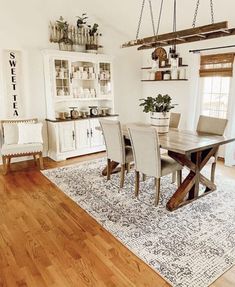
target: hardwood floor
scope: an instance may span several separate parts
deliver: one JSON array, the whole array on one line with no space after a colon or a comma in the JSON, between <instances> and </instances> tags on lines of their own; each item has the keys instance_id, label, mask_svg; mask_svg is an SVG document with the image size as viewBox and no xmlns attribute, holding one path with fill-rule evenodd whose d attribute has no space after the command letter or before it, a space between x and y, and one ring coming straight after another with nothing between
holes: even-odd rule
<instances>
[{"instance_id":1,"label":"hardwood floor","mask_svg":"<svg viewBox=\"0 0 235 287\"><path fill-rule=\"evenodd\" d=\"M51 183L39 172L32 161L28 162L12 164L12 172L5 176L0 175L0 287L10 287L19 286L24 287L28 286L37 287L49 286L60 287L74 286L78 287L89 286L95 287L104 286L138 286L165 287L170 285L148 266L127 249L84 211ZM230 287L235 286L235 266L215 282L212 287ZM81 157L58 163L45 158L44 163L46 169L75 163L103 156L103 154ZM235 174L235 168L225 168L221 163L217 166L223 173L234 178Z\"/></svg>"}]
</instances>

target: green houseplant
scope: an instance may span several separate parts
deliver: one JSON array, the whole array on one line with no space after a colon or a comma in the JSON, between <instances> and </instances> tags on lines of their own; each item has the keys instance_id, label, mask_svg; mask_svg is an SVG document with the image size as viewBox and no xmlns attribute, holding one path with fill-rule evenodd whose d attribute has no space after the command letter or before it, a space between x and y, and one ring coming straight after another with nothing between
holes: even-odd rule
<instances>
[{"instance_id":1,"label":"green houseplant","mask_svg":"<svg viewBox=\"0 0 235 287\"><path fill-rule=\"evenodd\" d=\"M159 133L165 133L169 131L170 112L175 106L175 104L172 104L172 98L168 95L163 95L159 94L155 97L148 97L145 99L140 99L141 103L140 106L143 107L143 112L148 113L150 113L150 121L152 125L156 126L157 129Z\"/></svg>"}]
</instances>

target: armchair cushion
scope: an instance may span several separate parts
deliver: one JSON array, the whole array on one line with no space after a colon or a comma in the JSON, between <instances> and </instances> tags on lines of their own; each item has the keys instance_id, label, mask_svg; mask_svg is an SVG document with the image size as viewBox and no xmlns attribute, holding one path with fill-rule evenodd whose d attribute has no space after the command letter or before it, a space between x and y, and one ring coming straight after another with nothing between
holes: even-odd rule
<instances>
[{"instance_id":1,"label":"armchair cushion","mask_svg":"<svg viewBox=\"0 0 235 287\"><path fill-rule=\"evenodd\" d=\"M37 143L43 143L42 136L42 123L32 123L34 124L26 123L18 123L18 129L19 135L18 144L22 144Z\"/></svg>"},{"instance_id":2,"label":"armchair cushion","mask_svg":"<svg viewBox=\"0 0 235 287\"><path fill-rule=\"evenodd\" d=\"M8 144L3 144L1 151L1 153L3 156L16 155L25 154L29 154L38 152L42 152L43 148L43 145L40 143L32 143L28 144L14 144L6 145Z\"/></svg>"},{"instance_id":3,"label":"armchair cushion","mask_svg":"<svg viewBox=\"0 0 235 287\"><path fill-rule=\"evenodd\" d=\"M7 144L17 144L18 142L18 127L16 123L5 123L3 124L4 134L4 143Z\"/></svg>"}]
</instances>

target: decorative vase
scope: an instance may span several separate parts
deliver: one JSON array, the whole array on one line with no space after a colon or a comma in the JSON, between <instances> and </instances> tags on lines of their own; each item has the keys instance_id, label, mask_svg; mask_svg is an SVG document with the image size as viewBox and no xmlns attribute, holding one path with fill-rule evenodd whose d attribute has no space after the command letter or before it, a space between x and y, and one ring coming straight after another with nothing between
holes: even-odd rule
<instances>
[{"instance_id":1,"label":"decorative vase","mask_svg":"<svg viewBox=\"0 0 235 287\"><path fill-rule=\"evenodd\" d=\"M169 130L170 116L170 112L163 113L161 112L151 112L150 115L150 121L151 125L155 126L159 134L160 133L167 133Z\"/></svg>"}]
</instances>

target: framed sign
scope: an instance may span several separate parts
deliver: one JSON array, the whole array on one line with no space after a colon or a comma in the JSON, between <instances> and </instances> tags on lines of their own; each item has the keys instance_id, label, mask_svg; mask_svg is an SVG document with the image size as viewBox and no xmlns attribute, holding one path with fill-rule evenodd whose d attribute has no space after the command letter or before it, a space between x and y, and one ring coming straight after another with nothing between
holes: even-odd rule
<instances>
[{"instance_id":1,"label":"framed sign","mask_svg":"<svg viewBox=\"0 0 235 287\"><path fill-rule=\"evenodd\" d=\"M3 71L6 84L5 101L5 111L6 116L10 118L15 117L23 117L24 110L23 107L22 83L22 52L15 50L4 50L4 69Z\"/></svg>"}]
</instances>

